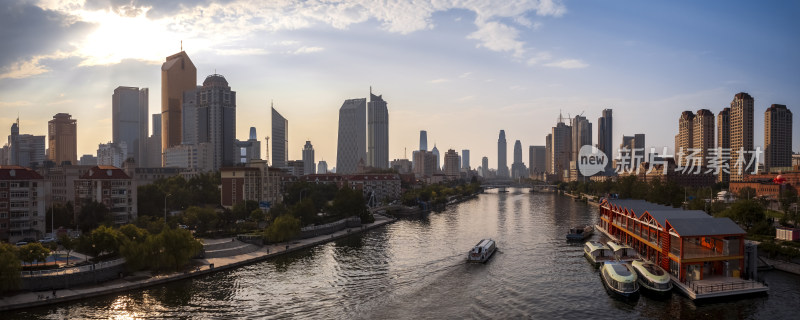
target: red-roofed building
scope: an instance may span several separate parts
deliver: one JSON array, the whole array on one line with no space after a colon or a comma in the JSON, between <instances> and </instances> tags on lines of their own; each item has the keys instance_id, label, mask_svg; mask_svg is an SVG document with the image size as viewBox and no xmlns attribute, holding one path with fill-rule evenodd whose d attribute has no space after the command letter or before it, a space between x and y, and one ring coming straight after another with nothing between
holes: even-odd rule
<instances>
[{"instance_id":1,"label":"red-roofed building","mask_svg":"<svg viewBox=\"0 0 800 320\"><path fill-rule=\"evenodd\" d=\"M79 178L74 181L75 192L74 211L76 215L80 212L82 205L91 201L102 203L107 207L113 216L113 220L116 225L121 225L129 223L136 219L138 214L137 209L137 205L136 188L131 179L122 169L112 166L101 165L93 167L90 169Z\"/></svg>"},{"instance_id":2,"label":"red-roofed building","mask_svg":"<svg viewBox=\"0 0 800 320\"><path fill-rule=\"evenodd\" d=\"M28 168L17 166L0 166L0 239L13 243L28 239L41 239L45 231L45 220L46 206L45 199L47 187L47 181L38 173Z\"/></svg>"}]
</instances>

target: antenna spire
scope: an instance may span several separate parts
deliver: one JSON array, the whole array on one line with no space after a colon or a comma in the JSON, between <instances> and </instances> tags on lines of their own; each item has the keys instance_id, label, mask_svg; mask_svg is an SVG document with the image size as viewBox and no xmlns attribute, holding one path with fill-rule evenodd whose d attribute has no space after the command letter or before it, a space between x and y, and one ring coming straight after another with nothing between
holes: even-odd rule
<instances>
[{"instance_id":1,"label":"antenna spire","mask_svg":"<svg viewBox=\"0 0 800 320\"><path fill-rule=\"evenodd\" d=\"M180 47L181 51L183 51L182 40L180 42Z\"/></svg>"}]
</instances>

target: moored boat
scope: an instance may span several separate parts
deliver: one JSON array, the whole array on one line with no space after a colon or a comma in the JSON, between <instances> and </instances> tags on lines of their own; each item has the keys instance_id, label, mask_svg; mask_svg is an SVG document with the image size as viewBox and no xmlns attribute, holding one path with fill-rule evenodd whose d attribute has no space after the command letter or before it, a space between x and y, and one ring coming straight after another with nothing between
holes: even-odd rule
<instances>
[{"instance_id":1,"label":"moored boat","mask_svg":"<svg viewBox=\"0 0 800 320\"><path fill-rule=\"evenodd\" d=\"M483 239L470 250L467 257L467 262L485 263L493 254L496 250L496 244L494 240L490 239Z\"/></svg>"},{"instance_id":2,"label":"moored boat","mask_svg":"<svg viewBox=\"0 0 800 320\"><path fill-rule=\"evenodd\" d=\"M629 262L638 259L638 254L635 249L627 245L617 243L612 241L608 241L607 245L611 250L615 258L620 261Z\"/></svg>"},{"instance_id":3,"label":"moored boat","mask_svg":"<svg viewBox=\"0 0 800 320\"><path fill-rule=\"evenodd\" d=\"M593 241L589 241L584 244L584 254L589 261L596 267L604 262L613 260L613 253L608 247L603 244L599 242Z\"/></svg>"},{"instance_id":4,"label":"moored boat","mask_svg":"<svg viewBox=\"0 0 800 320\"><path fill-rule=\"evenodd\" d=\"M661 296L665 296L670 294L673 285L669 276L662 268L652 262L641 260L635 260L631 263L638 276L637 280L643 291L655 294Z\"/></svg>"},{"instance_id":5,"label":"moored boat","mask_svg":"<svg viewBox=\"0 0 800 320\"><path fill-rule=\"evenodd\" d=\"M568 234L566 236L567 240L583 240L592 235L593 231L594 230L592 226L586 225L588 226L575 227L570 229Z\"/></svg>"},{"instance_id":6,"label":"moored boat","mask_svg":"<svg viewBox=\"0 0 800 320\"><path fill-rule=\"evenodd\" d=\"M607 291L621 298L632 299L638 298L639 294L639 284L637 281L637 275L632 269L630 265L617 261L609 261L604 263L600 270L600 277Z\"/></svg>"}]
</instances>

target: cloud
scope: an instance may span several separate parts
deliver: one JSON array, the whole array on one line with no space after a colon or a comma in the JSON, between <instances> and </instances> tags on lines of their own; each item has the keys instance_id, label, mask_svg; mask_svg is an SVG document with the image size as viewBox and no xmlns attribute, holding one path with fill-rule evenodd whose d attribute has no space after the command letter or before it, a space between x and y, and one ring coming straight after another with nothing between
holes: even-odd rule
<instances>
[{"instance_id":1,"label":"cloud","mask_svg":"<svg viewBox=\"0 0 800 320\"><path fill-rule=\"evenodd\" d=\"M435 79L428 81L429 83L436 84L448 82L451 80L443 78L437 78L439 79Z\"/></svg>"},{"instance_id":2,"label":"cloud","mask_svg":"<svg viewBox=\"0 0 800 320\"><path fill-rule=\"evenodd\" d=\"M26 107L31 105L33 104L29 101L7 101L9 102L4 101L0 101L0 108L13 108Z\"/></svg>"},{"instance_id":3,"label":"cloud","mask_svg":"<svg viewBox=\"0 0 800 320\"><path fill-rule=\"evenodd\" d=\"M544 62L552 59L552 55L550 53L546 52L538 52L528 59L527 64L530 66L532 66L540 64Z\"/></svg>"},{"instance_id":4,"label":"cloud","mask_svg":"<svg viewBox=\"0 0 800 320\"><path fill-rule=\"evenodd\" d=\"M469 77L472 73L473 72L466 72L462 74L458 77L464 79Z\"/></svg>"},{"instance_id":5,"label":"cloud","mask_svg":"<svg viewBox=\"0 0 800 320\"><path fill-rule=\"evenodd\" d=\"M582 61L577 59L564 59L555 61L544 65L546 66L567 69L578 69L588 67L588 65Z\"/></svg>"},{"instance_id":6,"label":"cloud","mask_svg":"<svg viewBox=\"0 0 800 320\"><path fill-rule=\"evenodd\" d=\"M93 30L94 26L85 22L77 21L74 16L51 10L46 10L29 3L29 1L12 1L8 3L4 1L4 5L0 5L0 38L4 42L0 47L0 73L5 78L16 78L40 74L47 71L39 62L57 51L70 51L75 50L71 42L75 38L83 37Z\"/></svg>"},{"instance_id":7,"label":"cloud","mask_svg":"<svg viewBox=\"0 0 800 320\"><path fill-rule=\"evenodd\" d=\"M467 36L468 39L473 39L481 41L477 46L486 48L493 51L508 52L512 52L515 57L522 57L525 51L523 42L518 40L518 30L505 24L497 22L486 22L484 23L478 22L478 30Z\"/></svg>"},{"instance_id":8,"label":"cloud","mask_svg":"<svg viewBox=\"0 0 800 320\"><path fill-rule=\"evenodd\" d=\"M323 51L325 49L321 47L311 46L303 46L289 53L292 54L297 55L301 54L305 54Z\"/></svg>"}]
</instances>

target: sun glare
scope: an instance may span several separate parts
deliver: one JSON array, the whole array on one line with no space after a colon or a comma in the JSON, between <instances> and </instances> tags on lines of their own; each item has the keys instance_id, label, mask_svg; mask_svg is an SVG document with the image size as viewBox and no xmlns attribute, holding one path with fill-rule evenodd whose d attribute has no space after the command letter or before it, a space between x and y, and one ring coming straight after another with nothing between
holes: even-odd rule
<instances>
[{"instance_id":1,"label":"sun glare","mask_svg":"<svg viewBox=\"0 0 800 320\"><path fill-rule=\"evenodd\" d=\"M146 18L144 11L135 17L125 17L109 11L81 11L79 14L83 20L96 24L96 29L82 42L77 44L79 55L86 59L80 64L84 66L114 64L126 59L134 59L157 62L180 49L181 36L171 31L165 26L168 22L161 20L153 20Z\"/></svg>"}]
</instances>

